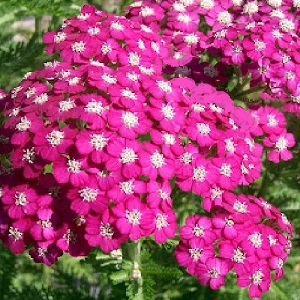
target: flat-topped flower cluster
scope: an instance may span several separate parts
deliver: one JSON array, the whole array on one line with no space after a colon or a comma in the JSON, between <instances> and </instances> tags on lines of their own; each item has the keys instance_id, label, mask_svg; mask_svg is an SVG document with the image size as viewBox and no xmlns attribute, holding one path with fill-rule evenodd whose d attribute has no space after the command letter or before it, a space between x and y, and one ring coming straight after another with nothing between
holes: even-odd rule
<instances>
[{"instance_id":1,"label":"flat-topped flower cluster","mask_svg":"<svg viewBox=\"0 0 300 300\"><path fill-rule=\"evenodd\" d=\"M212 218L196 216L189 217L180 231L181 241L176 249L175 255L180 265L187 267L189 273L198 276L200 283L217 288L225 283L224 277L232 268L237 275L239 286L250 286L249 293L254 298L270 288L270 270L275 270L275 281L283 275L282 267L291 247L289 239L293 229L286 217L264 199L232 193L240 185L249 185L261 176L263 146L257 142L257 137L263 137L263 145L270 148L268 156L271 161L287 160L293 157L289 149L295 142L292 135L286 132L284 115L271 106L249 110L235 106L228 94L209 85L227 81L221 77L213 82L189 77L178 77L178 67L185 65L175 63L182 40L188 44L189 54L184 56L196 56L203 34L194 34L199 22L194 16L196 26L189 27L189 16L185 11L191 4L176 2L173 7L147 3L130 5L128 18L98 11L92 6L84 5L79 16L66 20L58 32L49 32L44 37L48 53L58 52L61 61L46 62L44 68L27 74L19 85L7 94L0 92L0 109L5 120L0 129L1 159L0 188L0 239L14 254L21 254L28 248L33 260L51 266L64 251L73 256L87 255L93 247L100 247L105 253L115 250L128 240L135 240L152 235L157 243L165 243L168 238L174 238L177 230L176 213L173 208L173 201L180 203L181 199L172 199L172 190L177 189L203 197L203 209L212 214ZM165 6L172 21L172 30L182 30L190 33L167 38L166 29L162 37L154 23L163 19ZM216 69L208 64L201 69L210 75ZM177 38L178 42L175 50L174 43Z\"/></svg>"},{"instance_id":2,"label":"flat-topped flower cluster","mask_svg":"<svg viewBox=\"0 0 300 300\"><path fill-rule=\"evenodd\" d=\"M265 99L283 101L285 111L292 112L300 117L300 77L299 68L300 58L299 54L300 46L298 37L299 28L300 4L298 0L251 1L235 0L222 1L216 0L165 0L158 2L148 1L137 1L127 8L129 18L136 20L148 26L154 30L161 30L163 38L169 43L172 53L165 63L176 68L177 75L187 75L198 81L219 84L228 82L227 74L233 74L232 66L238 66L242 75L246 76L247 72L251 76L248 80L251 87L261 87L260 92ZM214 58L213 63L195 58L199 56L204 58L207 54Z\"/></svg>"}]
</instances>

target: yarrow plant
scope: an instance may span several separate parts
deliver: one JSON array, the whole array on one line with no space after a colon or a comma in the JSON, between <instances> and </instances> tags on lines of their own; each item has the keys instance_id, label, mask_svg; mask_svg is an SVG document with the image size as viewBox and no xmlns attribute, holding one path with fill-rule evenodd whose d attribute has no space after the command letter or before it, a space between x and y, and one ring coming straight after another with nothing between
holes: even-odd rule
<instances>
[{"instance_id":1,"label":"yarrow plant","mask_svg":"<svg viewBox=\"0 0 300 300\"><path fill-rule=\"evenodd\" d=\"M249 287L249 297L256 298L269 289L272 279L276 281L283 276L283 265L290 251L293 227L285 215L263 198L239 193L239 187L248 186L260 178L265 154L270 161L277 162L293 158L290 149L296 144L293 135L287 132L285 116L280 110L269 104L235 106L234 99L240 99L247 94L246 87L260 87L269 100L280 96L286 110L298 114L297 101L290 102L298 97L296 18L291 12L291 6L275 1L262 2L218 1L170 1L157 2L152 1L136 2L126 8L127 16L118 16L99 11L87 4L83 7L79 16L66 20L58 31L45 33L46 52L58 54L59 59L45 64L43 68L26 74L21 83L7 94L0 90L0 108L5 121L0 128L1 157L0 192L0 239L14 254L21 254L27 249L35 262L51 265L65 252L75 257L88 255L93 248L98 247L105 253L115 251L131 240L137 242L143 238L152 237L157 244L165 243L169 239L180 240L175 250L175 257L180 265L187 268L188 273L197 277L200 283L216 289L225 284L225 276L230 272L236 273L238 287ZM173 203L180 204L181 199L173 198L177 189L186 194L200 196L206 216L195 214L186 218L185 224L179 228ZM230 96L224 89L233 73L237 71L237 83ZM139 280L142 275L138 263L134 261L131 278ZM292 55L283 62L279 59L288 54ZM200 22L199 14L203 16L206 23ZM272 45L271 50L266 48L267 43ZM268 25L262 27L260 20Z\"/></svg>"}]
</instances>

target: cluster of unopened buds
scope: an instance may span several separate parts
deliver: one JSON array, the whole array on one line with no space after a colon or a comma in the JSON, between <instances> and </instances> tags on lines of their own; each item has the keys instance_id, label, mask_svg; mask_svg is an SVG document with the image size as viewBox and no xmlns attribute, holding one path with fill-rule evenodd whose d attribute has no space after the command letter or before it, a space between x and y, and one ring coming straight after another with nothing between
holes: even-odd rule
<instances>
[{"instance_id":1,"label":"cluster of unopened buds","mask_svg":"<svg viewBox=\"0 0 300 300\"><path fill-rule=\"evenodd\" d=\"M292 158L289 148L294 145L293 136L286 132L284 115L274 108L268 106L250 110L235 106L228 94L209 85L227 81L223 78L210 82L194 76L177 78L176 68L192 62L191 58L182 64L174 61L197 55L200 39L206 40L203 33L193 33L198 27L199 17L192 16L192 4L165 1L159 4L149 3L129 6L128 18L98 11L92 6L84 6L79 16L66 20L59 31L46 33L44 40L48 53L58 52L61 60L46 63L44 68L27 74L19 85L7 94L0 92L0 107L4 120L0 133L1 154L0 193L0 239L15 254L23 253L27 247L34 261L52 265L65 251L73 256L87 255L93 247L99 247L106 253L119 249L123 243L152 235L158 244L176 236L177 223L172 201L182 201L170 197L175 188L203 197L203 209L214 215L211 219L195 215L187 218L186 223L180 230L181 241L174 253L180 265L187 267L190 274L197 276L200 282L217 288L225 283L224 276L233 268L240 286L250 286L249 293L251 297L260 297L262 292L268 290L271 281L270 270L275 270L275 281L283 275L282 265L291 247L289 239L292 235L292 226L284 214L261 198L233 194L234 189L240 185L249 185L261 176L263 146L256 141L256 137L264 137L264 145L271 148L268 159L278 162ZM171 26L160 37L157 22L164 18L164 9L168 9ZM204 73L213 74L212 66L206 65ZM195 19L195 26L189 26L188 18ZM177 29L187 33L173 35ZM182 48L183 40L187 46Z\"/></svg>"}]
</instances>

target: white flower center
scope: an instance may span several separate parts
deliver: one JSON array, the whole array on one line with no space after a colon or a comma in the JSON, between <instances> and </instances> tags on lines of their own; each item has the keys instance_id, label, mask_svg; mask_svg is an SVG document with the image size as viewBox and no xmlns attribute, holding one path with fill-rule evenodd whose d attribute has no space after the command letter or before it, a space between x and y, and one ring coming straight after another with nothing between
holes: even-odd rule
<instances>
[{"instance_id":1,"label":"white flower center","mask_svg":"<svg viewBox=\"0 0 300 300\"><path fill-rule=\"evenodd\" d=\"M43 256L47 255L48 251L48 249L46 248L39 248L37 249L38 253L38 256L44 257Z\"/></svg>"},{"instance_id":2,"label":"white flower center","mask_svg":"<svg viewBox=\"0 0 300 300\"><path fill-rule=\"evenodd\" d=\"M126 194L133 194L134 192L134 185L132 181L130 179L129 181L121 182L119 184L121 190Z\"/></svg>"},{"instance_id":3,"label":"white flower center","mask_svg":"<svg viewBox=\"0 0 300 300\"><path fill-rule=\"evenodd\" d=\"M220 198L222 195L224 191L222 190L218 187L215 188L210 190L211 194L211 199L214 200L217 198Z\"/></svg>"},{"instance_id":4,"label":"white flower center","mask_svg":"<svg viewBox=\"0 0 300 300\"><path fill-rule=\"evenodd\" d=\"M204 228L204 227L196 225L193 229L193 231L192 231L195 236L198 237L203 236L205 231Z\"/></svg>"},{"instance_id":5,"label":"white flower center","mask_svg":"<svg viewBox=\"0 0 300 300\"><path fill-rule=\"evenodd\" d=\"M126 210L126 217L130 224L131 223L133 225L139 225L140 223L140 219L142 215L141 212L136 209L134 209L130 211L128 210Z\"/></svg>"},{"instance_id":6,"label":"white flower center","mask_svg":"<svg viewBox=\"0 0 300 300\"><path fill-rule=\"evenodd\" d=\"M64 138L64 132L59 131L55 130L53 130L53 131L47 134L46 137L47 141L53 146L57 146L62 143L62 141Z\"/></svg>"},{"instance_id":7,"label":"white flower center","mask_svg":"<svg viewBox=\"0 0 300 300\"><path fill-rule=\"evenodd\" d=\"M200 6L205 9L208 10L209 10L214 7L214 1L212 0L201 0L200 2Z\"/></svg>"},{"instance_id":8,"label":"white flower center","mask_svg":"<svg viewBox=\"0 0 300 300\"><path fill-rule=\"evenodd\" d=\"M65 40L66 38L66 34L63 32L59 32L55 35L54 36L54 43L59 43Z\"/></svg>"},{"instance_id":9,"label":"white flower center","mask_svg":"<svg viewBox=\"0 0 300 300\"><path fill-rule=\"evenodd\" d=\"M88 29L88 33L93 36L97 35L100 31L101 30L97 27L91 27Z\"/></svg>"},{"instance_id":10,"label":"white flower center","mask_svg":"<svg viewBox=\"0 0 300 300\"><path fill-rule=\"evenodd\" d=\"M188 250L190 251L189 252L190 256L193 260L194 261L198 261L199 259L202 255L203 249L196 248L192 248Z\"/></svg>"},{"instance_id":11,"label":"white flower center","mask_svg":"<svg viewBox=\"0 0 300 300\"><path fill-rule=\"evenodd\" d=\"M193 33L191 33L184 36L184 42L190 45L195 44L199 41L199 37L195 34Z\"/></svg>"},{"instance_id":12,"label":"white flower center","mask_svg":"<svg viewBox=\"0 0 300 300\"><path fill-rule=\"evenodd\" d=\"M158 213L157 212L155 221L156 229L160 230L165 227L169 226L169 223L167 221L168 216L169 215L165 214Z\"/></svg>"},{"instance_id":13,"label":"white flower center","mask_svg":"<svg viewBox=\"0 0 300 300\"><path fill-rule=\"evenodd\" d=\"M252 2L247 2L243 7L243 13L246 14L251 15L257 12L258 12L258 8L257 1L250 1Z\"/></svg>"},{"instance_id":14,"label":"white flower center","mask_svg":"<svg viewBox=\"0 0 300 300\"><path fill-rule=\"evenodd\" d=\"M257 51L261 51L265 49L266 47L266 46L265 42L261 41L260 42L257 38L254 42L255 46L255 50Z\"/></svg>"},{"instance_id":15,"label":"white flower center","mask_svg":"<svg viewBox=\"0 0 300 300\"><path fill-rule=\"evenodd\" d=\"M122 113L122 120L124 124L127 128L131 128L137 126L139 122L138 121L138 116L135 116L137 115L131 112L129 112L127 111Z\"/></svg>"},{"instance_id":16,"label":"white flower center","mask_svg":"<svg viewBox=\"0 0 300 300\"><path fill-rule=\"evenodd\" d=\"M66 233L66 234L63 235L63 237L69 245L70 243L75 244L77 240L77 234L76 234L72 231L70 230L72 229L68 229Z\"/></svg>"},{"instance_id":17,"label":"white flower center","mask_svg":"<svg viewBox=\"0 0 300 300\"><path fill-rule=\"evenodd\" d=\"M277 239L272 236L273 235L268 235L269 241L270 246L273 246L277 244Z\"/></svg>"},{"instance_id":18,"label":"white flower center","mask_svg":"<svg viewBox=\"0 0 300 300\"><path fill-rule=\"evenodd\" d=\"M211 278L218 278L220 271L215 268L211 269L208 271L208 272Z\"/></svg>"},{"instance_id":19,"label":"white flower center","mask_svg":"<svg viewBox=\"0 0 300 300\"><path fill-rule=\"evenodd\" d=\"M17 124L15 128L20 131L25 131L31 127L31 121L25 116L26 117L22 117L20 122Z\"/></svg>"},{"instance_id":20,"label":"white flower center","mask_svg":"<svg viewBox=\"0 0 300 300\"><path fill-rule=\"evenodd\" d=\"M277 8L281 6L282 4L282 0L267 0L267 3L271 6Z\"/></svg>"},{"instance_id":21,"label":"white flower center","mask_svg":"<svg viewBox=\"0 0 300 300\"><path fill-rule=\"evenodd\" d=\"M29 87L27 91L25 93L26 97L29 98L34 95L35 95L36 91L35 87Z\"/></svg>"},{"instance_id":22,"label":"white flower center","mask_svg":"<svg viewBox=\"0 0 300 300\"><path fill-rule=\"evenodd\" d=\"M105 109L102 104L101 102L98 102L92 99L92 101L88 102L85 108L83 109L89 113L94 113L99 115L103 114L102 113Z\"/></svg>"},{"instance_id":23,"label":"white flower center","mask_svg":"<svg viewBox=\"0 0 300 300\"><path fill-rule=\"evenodd\" d=\"M295 29L295 25L293 21L286 19L282 19L279 24L280 27L282 31L287 32L293 31Z\"/></svg>"},{"instance_id":24,"label":"white flower center","mask_svg":"<svg viewBox=\"0 0 300 300\"><path fill-rule=\"evenodd\" d=\"M130 65L132 66L136 66L140 64L140 55L139 55L135 52L136 53L131 52L130 51L128 60Z\"/></svg>"},{"instance_id":25,"label":"white flower center","mask_svg":"<svg viewBox=\"0 0 300 300\"><path fill-rule=\"evenodd\" d=\"M260 248L262 245L263 240L262 239L262 234L258 232L254 232L253 234L249 235L248 240L250 240L250 241L255 248Z\"/></svg>"},{"instance_id":26,"label":"white flower center","mask_svg":"<svg viewBox=\"0 0 300 300\"><path fill-rule=\"evenodd\" d=\"M140 14L142 17L146 17L149 16L154 15L154 11L153 8L152 8L148 6L144 6L146 7L142 7L140 13Z\"/></svg>"},{"instance_id":27,"label":"white flower center","mask_svg":"<svg viewBox=\"0 0 300 300\"><path fill-rule=\"evenodd\" d=\"M105 55L111 51L112 51L112 49L110 45L106 43L104 43L101 47L101 52Z\"/></svg>"},{"instance_id":28,"label":"white flower center","mask_svg":"<svg viewBox=\"0 0 300 300\"><path fill-rule=\"evenodd\" d=\"M126 87L126 88L121 91L122 96L123 96L130 99L135 100L137 100L137 97L135 93L130 90Z\"/></svg>"},{"instance_id":29,"label":"white flower center","mask_svg":"<svg viewBox=\"0 0 300 300\"><path fill-rule=\"evenodd\" d=\"M231 24L232 20L232 15L227 11L223 11L218 14L217 19L218 22L227 26Z\"/></svg>"},{"instance_id":30,"label":"white flower center","mask_svg":"<svg viewBox=\"0 0 300 300\"><path fill-rule=\"evenodd\" d=\"M42 93L42 94L36 97L33 101L35 104L42 104L48 101L48 95L46 93Z\"/></svg>"},{"instance_id":31,"label":"white flower center","mask_svg":"<svg viewBox=\"0 0 300 300\"><path fill-rule=\"evenodd\" d=\"M235 200L234 204L233 205L233 209L239 213L247 213L248 211L248 206L243 202L238 201L240 200Z\"/></svg>"},{"instance_id":32,"label":"white flower center","mask_svg":"<svg viewBox=\"0 0 300 300\"><path fill-rule=\"evenodd\" d=\"M295 75L293 71L287 71L285 74L286 79L289 80L293 80L295 77Z\"/></svg>"},{"instance_id":33,"label":"white flower center","mask_svg":"<svg viewBox=\"0 0 300 300\"><path fill-rule=\"evenodd\" d=\"M23 149L23 154L22 161L25 161L31 164L34 162L36 153L35 154L34 147L30 148L32 149L27 148L29 149Z\"/></svg>"},{"instance_id":34,"label":"white flower center","mask_svg":"<svg viewBox=\"0 0 300 300\"><path fill-rule=\"evenodd\" d=\"M174 134L164 133L162 137L163 137L163 139L167 146L168 145L174 145L176 143L175 136L173 135Z\"/></svg>"},{"instance_id":35,"label":"white flower center","mask_svg":"<svg viewBox=\"0 0 300 300\"><path fill-rule=\"evenodd\" d=\"M163 200L167 200L169 198L169 194L166 192L165 192L161 189L158 190L159 197Z\"/></svg>"},{"instance_id":36,"label":"white flower center","mask_svg":"<svg viewBox=\"0 0 300 300\"><path fill-rule=\"evenodd\" d=\"M52 222L49 220L39 220L41 221L36 222L40 224L43 229L48 228L50 228L52 226Z\"/></svg>"},{"instance_id":37,"label":"white flower center","mask_svg":"<svg viewBox=\"0 0 300 300\"><path fill-rule=\"evenodd\" d=\"M76 17L80 20L85 20L89 18L91 14L89 13L82 13Z\"/></svg>"},{"instance_id":38,"label":"white flower center","mask_svg":"<svg viewBox=\"0 0 300 300\"><path fill-rule=\"evenodd\" d=\"M166 93L170 93L172 92L172 88L170 82L165 81L161 80L157 80L157 84L160 90L161 90Z\"/></svg>"},{"instance_id":39,"label":"white flower center","mask_svg":"<svg viewBox=\"0 0 300 300\"><path fill-rule=\"evenodd\" d=\"M225 142L226 146L225 146L227 151L231 153L234 153L235 151L235 145L233 141L231 140L233 139L225 139Z\"/></svg>"},{"instance_id":40,"label":"white flower center","mask_svg":"<svg viewBox=\"0 0 300 300\"><path fill-rule=\"evenodd\" d=\"M13 107L11 114L10 112L9 117L13 116L17 116L20 112L21 111L21 107L15 107L14 109Z\"/></svg>"},{"instance_id":41,"label":"white flower center","mask_svg":"<svg viewBox=\"0 0 300 300\"><path fill-rule=\"evenodd\" d=\"M79 194L83 201L86 202L94 202L96 199L98 195L98 189L94 189L89 187L87 187L80 190L79 189Z\"/></svg>"},{"instance_id":42,"label":"white flower center","mask_svg":"<svg viewBox=\"0 0 300 300\"><path fill-rule=\"evenodd\" d=\"M80 82L80 78L78 77L75 77L71 78L67 79L67 80L69 84L69 85L74 86L72 85L76 85Z\"/></svg>"},{"instance_id":43,"label":"white flower center","mask_svg":"<svg viewBox=\"0 0 300 300\"><path fill-rule=\"evenodd\" d=\"M183 153L180 157L180 160L185 164L189 164L191 163L193 158L192 153L188 152Z\"/></svg>"},{"instance_id":44,"label":"white flower center","mask_svg":"<svg viewBox=\"0 0 300 300\"><path fill-rule=\"evenodd\" d=\"M19 240L23 238L23 233L19 231L20 230L11 226L9 229L9 233L8 235L14 238L15 241Z\"/></svg>"},{"instance_id":45,"label":"white flower center","mask_svg":"<svg viewBox=\"0 0 300 300\"><path fill-rule=\"evenodd\" d=\"M136 160L138 159L138 155L136 154L132 148L129 148L127 147L122 150L121 155L120 161L125 164L126 163L132 163Z\"/></svg>"},{"instance_id":46,"label":"white flower center","mask_svg":"<svg viewBox=\"0 0 300 300\"><path fill-rule=\"evenodd\" d=\"M74 100L68 99L69 100L60 101L59 104L59 111L62 112L66 112L75 107L76 105L75 106L75 102Z\"/></svg>"},{"instance_id":47,"label":"white flower center","mask_svg":"<svg viewBox=\"0 0 300 300\"><path fill-rule=\"evenodd\" d=\"M110 28L114 30L121 31L122 31L124 30L124 26L118 21L114 21L113 23L112 21Z\"/></svg>"},{"instance_id":48,"label":"white flower center","mask_svg":"<svg viewBox=\"0 0 300 300\"><path fill-rule=\"evenodd\" d=\"M234 250L233 253L232 260L235 262L239 263L243 263L246 258L245 252L244 254L240 248L238 248Z\"/></svg>"},{"instance_id":49,"label":"white flower center","mask_svg":"<svg viewBox=\"0 0 300 300\"><path fill-rule=\"evenodd\" d=\"M174 108L170 105L163 105L161 109L161 111L165 118L171 120L173 119L175 115Z\"/></svg>"},{"instance_id":50,"label":"white flower center","mask_svg":"<svg viewBox=\"0 0 300 300\"><path fill-rule=\"evenodd\" d=\"M85 49L85 43L82 41L78 41L80 42L74 42L71 47L73 52L82 53Z\"/></svg>"},{"instance_id":51,"label":"white flower center","mask_svg":"<svg viewBox=\"0 0 300 300\"><path fill-rule=\"evenodd\" d=\"M159 153L157 150L150 156L150 160L152 164L155 168L159 168L163 166L165 163L163 154Z\"/></svg>"},{"instance_id":52,"label":"white flower center","mask_svg":"<svg viewBox=\"0 0 300 300\"><path fill-rule=\"evenodd\" d=\"M177 17L177 21L187 24L192 21L192 20L189 14L181 13L179 13Z\"/></svg>"},{"instance_id":53,"label":"white flower center","mask_svg":"<svg viewBox=\"0 0 300 300\"><path fill-rule=\"evenodd\" d=\"M211 130L208 124L202 123L196 123L197 128L198 130L201 134L206 136L207 135L211 132Z\"/></svg>"},{"instance_id":54,"label":"white flower center","mask_svg":"<svg viewBox=\"0 0 300 300\"><path fill-rule=\"evenodd\" d=\"M194 168L193 173L193 180L194 180L202 182L204 181L206 177L206 173L207 173L205 168L202 166L198 166L200 167Z\"/></svg>"},{"instance_id":55,"label":"white flower center","mask_svg":"<svg viewBox=\"0 0 300 300\"><path fill-rule=\"evenodd\" d=\"M279 137L275 144L275 148L280 152L286 149L287 149L288 145L288 141L282 136L280 137Z\"/></svg>"},{"instance_id":56,"label":"white flower center","mask_svg":"<svg viewBox=\"0 0 300 300\"><path fill-rule=\"evenodd\" d=\"M255 271L251 277L252 283L256 285L262 284L261 283L263 279L264 275L261 270L256 270L258 271Z\"/></svg>"},{"instance_id":57,"label":"white flower center","mask_svg":"<svg viewBox=\"0 0 300 300\"><path fill-rule=\"evenodd\" d=\"M100 151L107 145L109 139L104 137L104 134L102 133L100 134L91 134L90 137L90 142L89 142L97 151L101 150Z\"/></svg>"},{"instance_id":58,"label":"white flower center","mask_svg":"<svg viewBox=\"0 0 300 300\"><path fill-rule=\"evenodd\" d=\"M109 239L113 239L112 238L114 234L114 230L112 226L108 223L105 224L101 222L100 230L100 234L104 237Z\"/></svg>"},{"instance_id":59,"label":"white flower center","mask_svg":"<svg viewBox=\"0 0 300 300\"><path fill-rule=\"evenodd\" d=\"M15 205L20 206L25 206L27 203L28 205L28 201L25 193L23 192L16 192L15 195Z\"/></svg>"},{"instance_id":60,"label":"white flower center","mask_svg":"<svg viewBox=\"0 0 300 300\"><path fill-rule=\"evenodd\" d=\"M223 163L220 169L220 174L221 174L227 177L230 177L233 171L232 172L231 166L230 164L224 163Z\"/></svg>"},{"instance_id":61,"label":"white flower center","mask_svg":"<svg viewBox=\"0 0 300 300\"><path fill-rule=\"evenodd\" d=\"M68 172L73 173L79 173L79 172L81 168L81 162L75 160L75 159L72 159L68 160L67 164L68 168Z\"/></svg>"}]
</instances>

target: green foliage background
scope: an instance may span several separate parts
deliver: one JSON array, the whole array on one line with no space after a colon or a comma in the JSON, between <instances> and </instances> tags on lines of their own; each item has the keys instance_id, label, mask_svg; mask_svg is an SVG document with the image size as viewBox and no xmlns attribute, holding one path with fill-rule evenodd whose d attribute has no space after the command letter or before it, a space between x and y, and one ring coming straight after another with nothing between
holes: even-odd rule
<instances>
[{"instance_id":1,"label":"green foliage background","mask_svg":"<svg viewBox=\"0 0 300 300\"><path fill-rule=\"evenodd\" d=\"M59 259L58 263L51 267L35 264L27 254L19 256L13 255L0 244L0 300L17 300L21 299L42 300L58 300L76 299L81 300L102 299L132 299L136 288L129 276L130 262L125 260L121 261L108 255L104 255L100 250L94 250L88 258L72 258L66 255ZM43 63L54 59L45 53L41 39L44 32L59 27L63 19L77 14L81 6L87 2L107 11L121 12L123 7L131 1L125 0L98 1L70 0L0 0L0 89L7 91L18 84L26 72L42 67ZM293 150L295 158L291 161L278 164L268 163L265 167L264 176L250 188L246 188L243 192L254 193L265 198L283 211L295 225L296 235L293 241L294 248L285 266L285 275L283 279L271 286L271 291L262 299L283 300L299 300L300 290L300 157L300 121L289 115L289 130L295 134L298 144ZM234 278L229 278L227 285L218 291L213 291L209 288L200 286L195 278L188 275L183 269L179 268L173 257L173 251L177 243L172 241L165 245L159 246L150 240L145 240L143 244L141 255L141 266L143 281L144 299L182 299L205 300L210 299L221 300L232 299L243 300L248 299L247 291L236 287ZM182 224L186 214L200 212L200 200L177 193L173 195L179 222ZM17 21L23 20L29 17L34 18L34 26L33 30L22 27L11 26ZM45 27L45 15L50 23ZM17 41L15 37L21 37L23 41Z\"/></svg>"}]
</instances>

